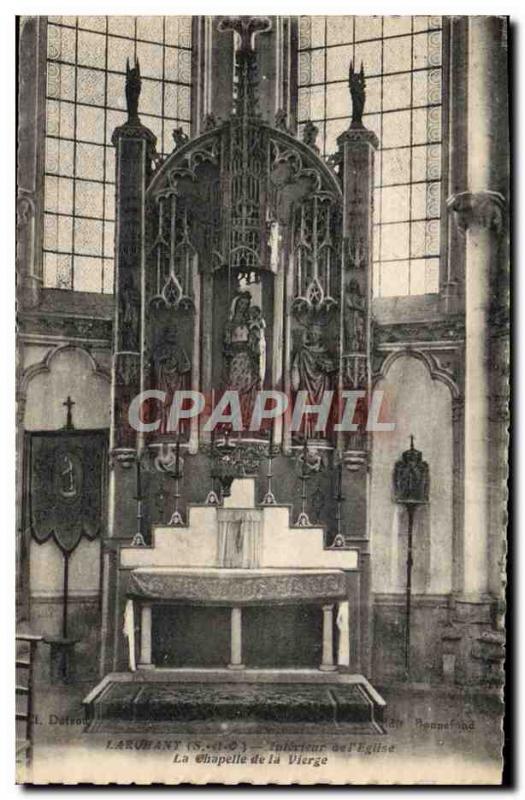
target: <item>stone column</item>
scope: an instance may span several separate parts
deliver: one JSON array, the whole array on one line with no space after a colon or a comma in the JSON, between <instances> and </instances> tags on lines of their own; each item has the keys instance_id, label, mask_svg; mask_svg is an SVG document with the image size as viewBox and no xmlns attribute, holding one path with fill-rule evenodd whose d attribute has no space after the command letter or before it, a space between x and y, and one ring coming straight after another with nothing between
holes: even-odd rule
<instances>
[{"instance_id":1,"label":"stone column","mask_svg":"<svg viewBox=\"0 0 525 800\"><path fill-rule=\"evenodd\" d=\"M371 310L372 302L374 169L375 153L379 145L378 137L364 126L360 115L365 107L365 96L361 96L362 106L358 102L362 87L356 86L356 74L352 78L351 100L352 118L349 128L337 138L338 151L336 157L343 190L343 216L342 223L343 245L340 282L341 311L339 336L340 340L338 390L343 391L365 391L367 396L358 401L352 422L359 426L357 431L338 431L337 446L346 468L343 472L342 479L341 527L346 536L359 539L359 574L358 623L353 631L355 653L352 657L352 664L366 675L370 673L372 630L369 538L369 503L366 498L370 497L370 454L373 436L366 431L367 410L371 389Z\"/></svg>"},{"instance_id":2,"label":"stone column","mask_svg":"<svg viewBox=\"0 0 525 800\"><path fill-rule=\"evenodd\" d=\"M145 220L145 200L146 188L150 178L156 137L140 123L140 118L131 116L128 121L114 131L112 141L116 149L116 185L118 201L116 210L115 291L114 347L113 366L113 409L111 433L111 449L118 451L134 450L136 446L136 433L129 423L127 412L130 403L142 386L142 357L144 349L144 326L142 320L142 300L145 282L146 235Z\"/></svg>"},{"instance_id":3,"label":"stone column","mask_svg":"<svg viewBox=\"0 0 525 800\"><path fill-rule=\"evenodd\" d=\"M447 203L455 213L456 221L466 238L465 293L466 329L465 342L465 408L464 463L465 488L464 505L464 548L462 592L465 599L479 601L487 597L488 587L489 526L488 522L489 466L489 327L488 316L491 299L491 266L497 262L498 236L501 231L505 201L499 189L501 185L493 164L501 161L501 155L494 151L506 147L497 134L502 122L498 117L497 95L507 89L497 81L498 73L493 64L498 61L497 47L502 20L494 17L469 17L468 108L468 190L452 196Z\"/></svg>"},{"instance_id":4,"label":"stone column","mask_svg":"<svg viewBox=\"0 0 525 800\"><path fill-rule=\"evenodd\" d=\"M128 120L113 131L112 142L116 150L116 182L115 266L112 385L111 392L110 465L108 488L108 538L113 542L124 539L128 542L137 530L139 485L138 470L132 467L143 444L143 434L138 434L129 423L129 405L144 385L145 365L145 331L143 301L145 290L146 234L145 195L152 172L156 141L154 134L142 124L137 111L141 86L138 65L131 69L128 64L126 83L122 85L122 94L126 95L128 103ZM102 636L106 638L102 646L105 661L111 663L118 655L117 639L122 631L115 618L115 605L119 603L118 592L111 587L118 587L117 559L108 557L104 562L103 585L109 587L110 595L103 598Z\"/></svg>"},{"instance_id":5,"label":"stone column","mask_svg":"<svg viewBox=\"0 0 525 800\"><path fill-rule=\"evenodd\" d=\"M138 665L138 669L150 669L153 667L152 660L152 608L150 603L143 603L141 606L141 627L140 650L140 657Z\"/></svg>"},{"instance_id":6,"label":"stone column","mask_svg":"<svg viewBox=\"0 0 525 800\"><path fill-rule=\"evenodd\" d=\"M245 667L242 663L242 609L239 607L232 607L231 612L231 630L230 653L230 663L228 666L229 669L242 669Z\"/></svg>"},{"instance_id":7,"label":"stone column","mask_svg":"<svg viewBox=\"0 0 525 800\"><path fill-rule=\"evenodd\" d=\"M333 621L333 616L334 604L322 605L323 615L322 652L322 662L319 669L323 671L332 671L336 670L336 666L334 662Z\"/></svg>"},{"instance_id":8,"label":"stone column","mask_svg":"<svg viewBox=\"0 0 525 800\"><path fill-rule=\"evenodd\" d=\"M375 152L379 144L376 135L367 129L359 122L352 121L350 127L337 138L338 152L336 156L342 181L344 199L342 228L343 238L343 257L340 282L341 309L340 318L340 345L339 390L361 390L370 393L370 347L372 280L373 206ZM365 464L369 441L362 424L358 431L348 433L338 432L338 448L344 451L344 459L350 471L357 471ZM359 400L353 422L363 421L365 402Z\"/></svg>"}]
</instances>

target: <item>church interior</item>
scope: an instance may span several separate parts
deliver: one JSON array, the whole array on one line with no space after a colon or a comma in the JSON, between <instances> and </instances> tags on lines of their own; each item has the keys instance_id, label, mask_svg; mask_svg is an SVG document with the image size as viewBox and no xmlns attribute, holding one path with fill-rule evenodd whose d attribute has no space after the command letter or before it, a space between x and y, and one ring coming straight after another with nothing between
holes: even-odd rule
<instances>
[{"instance_id":1,"label":"church interior","mask_svg":"<svg viewBox=\"0 0 525 800\"><path fill-rule=\"evenodd\" d=\"M188 722L212 727L249 718L251 727L327 724L373 736L402 737L402 714L466 716L479 726L474 740L449 745L498 756L499 740L489 732L501 709L504 661L509 345L509 142L507 19L502 17L383 16L21 17L19 31L17 194L17 624L19 647L32 655L34 750L53 716L83 716L82 732L55 725L62 746L72 737ZM313 404L327 392L360 392L353 430L340 430L331 418L321 431L310 414L295 429L287 413L256 430L248 425L257 392L276 389L293 400L305 392ZM204 425L225 388L239 392L242 430ZM169 402L177 391L200 392L204 415L170 422ZM130 408L139 392L149 393L140 430L130 425ZM376 430L365 424L368 397L382 398Z\"/></svg>"}]
</instances>

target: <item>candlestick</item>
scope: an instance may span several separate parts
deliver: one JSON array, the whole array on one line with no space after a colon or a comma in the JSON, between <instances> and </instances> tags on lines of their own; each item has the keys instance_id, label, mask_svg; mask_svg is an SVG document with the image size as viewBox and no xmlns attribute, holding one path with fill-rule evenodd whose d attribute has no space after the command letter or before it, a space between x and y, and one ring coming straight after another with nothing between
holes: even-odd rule
<instances>
[{"instance_id":1,"label":"candlestick","mask_svg":"<svg viewBox=\"0 0 525 800\"><path fill-rule=\"evenodd\" d=\"M136 459L136 491L137 511L136 516L137 526L137 530L132 540L132 546L145 546L145 542L142 530L143 511L142 506L142 496L141 473L141 460L139 452L137 450Z\"/></svg>"},{"instance_id":2,"label":"candlestick","mask_svg":"<svg viewBox=\"0 0 525 800\"><path fill-rule=\"evenodd\" d=\"M273 453L273 423L269 433L268 463L267 474L267 490L262 502L263 505L272 505L276 504L276 499L272 490L272 481L273 475L272 471Z\"/></svg>"},{"instance_id":3,"label":"candlestick","mask_svg":"<svg viewBox=\"0 0 525 800\"><path fill-rule=\"evenodd\" d=\"M336 505L336 539L338 543L344 542L342 531L342 504L344 501L344 497L342 493L343 469L343 463L340 459L337 469L338 469L337 484Z\"/></svg>"},{"instance_id":4,"label":"candlestick","mask_svg":"<svg viewBox=\"0 0 525 800\"><path fill-rule=\"evenodd\" d=\"M302 483L301 492L301 511L296 521L296 527L307 527L312 525L306 512L307 493L306 492L306 482L308 477L307 468L308 446L307 436L305 436L302 459L302 465L300 478Z\"/></svg>"},{"instance_id":5,"label":"candlestick","mask_svg":"<svg viewBox=\"0 0 525 800\"><path fill-rule=\"evenodd\" d=\"M180 484L179 482L182 475L180 467L181 463L180 454L180 432L177 430L177 437L175 453L175 463L174 478L175 482L174 501L175 505L174 510L169 522L169 526L184 526L185 524L184 520L178 506L180 497Z\"/></svg>"},{"instance_id":6,"label":"candlestick","mask_svg":"<svg viewBox=\"0 0 525 800\"><path fill-rule=\"evenodd\" d=\"M214 460L216 452L215 443L215 428L213 428L211 432L210 460L211 468L211 488L206 498L205 504L208 505L216 506L220 504L220 500L215 488ZM212 397L215 395L212 389Z\"/></svg>"}]
</instances>

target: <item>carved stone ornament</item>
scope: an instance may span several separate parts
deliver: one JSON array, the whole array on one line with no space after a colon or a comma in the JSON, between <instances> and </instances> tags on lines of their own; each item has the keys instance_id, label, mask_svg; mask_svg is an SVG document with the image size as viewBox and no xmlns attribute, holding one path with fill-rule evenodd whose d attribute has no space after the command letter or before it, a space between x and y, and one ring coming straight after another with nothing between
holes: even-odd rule
<instances>
[{"instance_id":1,"label":"carved stone ornament","mask_svg":"<svg viewBox=\"0 0 525 800\"><path fill-rule=\"evenodd\" d=\"M124 469L129 469L132 465L136 463L136 452L134 448L114 448L109 455L110 467L113 468L116 464L120 465Z\"/></svg>"},{"instance_id":2,"label":"carved stone ornament","mask_svg":"<svg viewBox=\"0 0 525 800\"><path fill-rule=\"evenodd\" d=\"M368 243L367 236L357 232L352 232L349 236L346 249L347 261L347 268L350 269L360 270L366 268L368 261Z\"/></svg>"},{"instance_id":3,"label":"carved stone ornament","mask_svg":"<svg viewBox=\"0 0 525 800\"><path fill-rule=\"evenodd\" d=\"M506 202L502 194L494 191L475 192L461 192L450 197L447 202L448 209L454 213L457 226L461 231L465 231L474 225L500 233L503 225Z\"/></svg>"},{"instance_id":4,"label":"carved stone ornament","mask_svg":"<svg viewBox=\"0 0 525 800\"><path fill-rule=\"evenodd\" d=\"M388 343L438 341L450 340L456 342L465 338L465 323L463 315L453 318L447 317L446 319L433 321L431 326L427 322L401 323L386 325L373 324L373 334L374 346Z\"/></svg>"},{"instance_id":5,"label":"carved stone ornament","mask_svg":"<svg viewBox=\"0 0 525 800\"><path fill-rule=\"evenodd\" d=\"M162 574L145 570L137 570L130 573L127 595L132 596L160 600L164 599L193 600L222 603L263 602L300 598L302 602L321 599L342 599L346 597L346 580L344 572L339 570L304 574L267 575L263 576L250 574L251 570L243 570L244 574L226 574L202 576L174 572Z\"/></svg>"},{"instance_id":6,"label":"carved stone ornament","mask_svg":"<svg viewBox=\"0 0 525 800\"><path fill-rule=\"evenodd\" d=\"M325 294L324 289L317 278L313 278L306 290L305 296L301 296L294 298L291 308L292 313L299 323L307 327L313 325L318 325L325 326L338 305L337 301L333 298Z\"/></svg>"},{"instance_id":7,"label":"carved stone ornament","mask_svg":"<svg viewBox=\"0 0 525 800\"><path fill-rule=\"evenodd\" d=\"M77 317L68 317L56 314L42 314L31 312L22 312L19 317L19 329L21 333L25 332L34 334L62 336L66 338L96 339L110 342L112 334L112 320L99 318Z\"/></svg>"},{"instance_id":8,"label":"carved stone ornament","mask_svg":"<svg viewBox=\"0 0 525 800\"><path fill-rule=\"evenodd\" d=\"M297 457L296 464L297 472L302 478L307 479L313 475L323 471L324 465L322 455L319 450L306 444L305 448L302 448Z\"/></svg>"},{"instance_id":9,"label":"carved stone ornament","mask_svg":"<svg viewBox=\"0 0 525 800\"><path fill-rule=\"evenodd\" d=\"M127 122L122 125L117 127L112 134L112 143L115 147L120 139L144 139L149 145L149 156L153 159L157 159L157 154L155 149L157 141L155 134L139 122Z\"/></svg>"},{"instance_id":10,"label":"carved stone ornament","mask_svg":"<svg viewBox=\"0 0 525 800\"><path fill-rule=\"evenodd\" d=\"M164 474L168 474L174 478L180 479L183 475L184 461L177 449L177 445L172 443L163 443L161 447L154 458L154 466L157 471Z\"/></svg>"},{"instance_id":11,"label":"carved stone ornament","mask_svg":"<svg viewBox=\"0 0 525 800\"><path fill-rule=\"evenodd\" d=\"M185 294L181 283L177 274L172 270L166 280L161 290L160 294L152 298L151 303L151 307L155 309L163 305L167 308L171 308L175 311L187 312L191 313L195 311L195 306L192 298Z\"/></svg>"},{"instance_id":12,"label":"carved stone ornament","mask_svg":"<svg viewBox=\"0 0 525 800\"><path fill-rule=\"evenodd\" d=\"M378 149L379 145L379 140L376 134L372 131L366 128L354 127L356 128L350 128L342 133L337 137L337 143L340 147L346 141L353 143L368 142L374 149Z\"/></svg>"},{"instance_id":13,"label":"carved stone ornament","mask_svg":"<svg viewBox=\"0 0 525 800\"><path fill-rule=\"evenodd\" d=\"M266 447L263 441L260 445L254 444L244 444L238 441L231 441L228 430L223 441L216 442L211 445L209 453L212 460L211 471L212 477L220 482L222 489L223 496L229 497L233 480L256 476L259 472L261 463L266 454ZM216 494L212 492L213 498L208 495L207 504L216 505Z\"/></svg>"}]
</instances>

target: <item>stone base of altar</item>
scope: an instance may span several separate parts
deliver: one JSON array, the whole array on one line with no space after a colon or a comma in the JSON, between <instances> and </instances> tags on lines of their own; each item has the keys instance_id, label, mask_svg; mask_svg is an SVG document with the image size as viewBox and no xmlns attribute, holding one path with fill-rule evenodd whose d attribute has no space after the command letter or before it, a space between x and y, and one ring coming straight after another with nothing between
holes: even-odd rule
<instances>
[{"instance_id":1,"label":"stone base of altar","mask_svg":"<svg viewBox=\"0 0 525 800\"><path fill-rule=\"evenodd\" d=\"M159 732L172 732L197 725L210 730L239 728L258 730L271 729L275 726L302 726L310 724L342 727L355 733L383 733L384 701L364 676L337 673L328 675L314 670L249 670L241 668L232 673L228 670L171 670L159 669L146 673L111 673L83 700L88 721L87 730L91 732L142 731L153 729Z\"/></svg>"}]
</instances>

